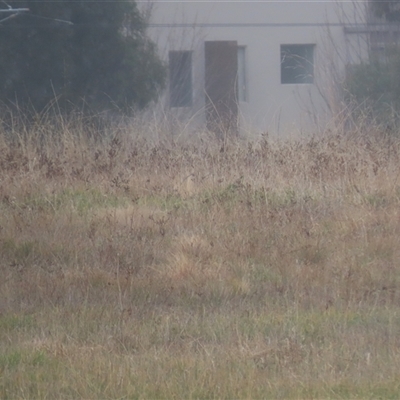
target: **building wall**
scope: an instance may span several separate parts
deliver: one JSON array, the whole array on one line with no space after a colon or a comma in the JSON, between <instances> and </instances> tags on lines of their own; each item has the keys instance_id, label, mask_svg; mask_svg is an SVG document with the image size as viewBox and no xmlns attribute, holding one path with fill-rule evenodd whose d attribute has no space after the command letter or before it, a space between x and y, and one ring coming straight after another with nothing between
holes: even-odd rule
<instances>
[{"instance_id":1,"label":"building wall","mask_svg":"<svg viewBox=\"0 0 400 400\"><path fill-rule=\"evenodd\" d=\"M338 111L338 96L346 64L356 62L366 54L366 39L358 35L345 35L344 26L364 22L364 5L359 2L323 2L319 1L263 2L244 1L198 2L193 0L178 2L158 1L150 3L141 3L142 7L151 7L149 34L158 45L162 57L167 61L169 50L191 50L193 59L193 106L169 110L173 115L190 120L194 128L201 128L205 123L204 108L205 104L204 81L204 41L234 41L245 48L246 101L239 104L240 130L246 133L268 132L275 135L304 134L323 129L332 122L333 114ZM281 44L315 44L314 65L314 84L281 84ZM167 93L162 101L168 106Z\"/></svg>"}]
</instances>

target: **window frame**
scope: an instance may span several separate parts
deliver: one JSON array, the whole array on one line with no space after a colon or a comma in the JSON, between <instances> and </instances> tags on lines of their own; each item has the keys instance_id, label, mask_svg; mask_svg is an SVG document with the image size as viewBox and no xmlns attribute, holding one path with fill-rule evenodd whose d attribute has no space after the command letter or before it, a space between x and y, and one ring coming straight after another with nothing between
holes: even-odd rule
<instances>
[{"instance_id":1,"label":"window frame","mask_svg":"<svg viewBox=\"0 0 400 400\"><path fill-rule=\"evenodd\" d=\"M237 102L248 102L248 97L247 74L247 70L246 66L247 62L247 46L243 46L237 46L238 60L238 66L237 75L238 73L237 82Z\"/></svg>"}]
</instances>

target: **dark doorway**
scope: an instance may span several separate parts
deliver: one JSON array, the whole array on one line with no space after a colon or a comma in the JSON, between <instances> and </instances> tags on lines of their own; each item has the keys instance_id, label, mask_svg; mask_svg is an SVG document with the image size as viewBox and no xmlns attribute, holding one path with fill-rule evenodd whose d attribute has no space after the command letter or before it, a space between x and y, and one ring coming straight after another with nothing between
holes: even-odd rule
<instances>
[{"instance_id":1,"label":"dark doorway","mask_svg":"<svg viewBox=\"0 0 400 400\"><path fill-rule=\"evenodd\" d=\"M238 46L236 41L207 41L205 44L205 73L206 113L207 129L215 133L219 136L223 136L229 133L237 134L238 130L238 105L236 92L238 69Z\"/></svg>"}]
</instances>

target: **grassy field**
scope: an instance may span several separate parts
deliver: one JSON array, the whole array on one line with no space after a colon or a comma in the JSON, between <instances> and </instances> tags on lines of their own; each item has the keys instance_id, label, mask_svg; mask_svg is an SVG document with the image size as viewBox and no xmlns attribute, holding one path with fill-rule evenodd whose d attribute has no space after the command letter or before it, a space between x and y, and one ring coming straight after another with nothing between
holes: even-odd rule
<instances>
[{"instance_id":1,"label":"grassy field","mask_svg":"<svg viewBox=\"0 0 400 400\"><path fill-rule=\"evenodd\" d=\"M400 398L400 138L360 132L344 136L333 134L299 140L275 141L265 136L259 139L218 142L207 136L181 141L168 136L152 140L127 129L116 129L104 137L92 130L68 124L39 123L29 131L14 126L0 133L0 398L123 399L208 399L212 398L333 399Z\"/></svg>"}]
</instances>

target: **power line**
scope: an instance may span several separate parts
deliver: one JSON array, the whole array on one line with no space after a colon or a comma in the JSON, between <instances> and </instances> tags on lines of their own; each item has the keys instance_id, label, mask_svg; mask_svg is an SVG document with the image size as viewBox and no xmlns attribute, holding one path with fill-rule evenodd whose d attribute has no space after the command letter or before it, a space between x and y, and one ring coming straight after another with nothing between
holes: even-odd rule
<instances>
[{"instance_id":1,"label":"power line","mask_svg":"<svg viewBox=\"0 0 400 400\"><path fill-rule=\"evenodd\" d=\"M8 13L12 14L2 19L0 19L0 24L6 21L16 17L22 13L26 13L30 12L30 8L13 8L3 0L2 2L8 7L5 9L0 9L0 15L1 13L5 14ZM70 21L55 18L51 18L38 15L29 13L29 15L36 18L41 19L48 20L56 22L64 23L69 25L73 25L74 24Z\"/></svg>"},{"instance_id":2,"label":"power line","mask_svg":"<svg viewBox=\"0 0 400 400\"><path fill-rule=\"evenodd\" d=\"M4 13L3 14L7 13L11 13L12 14L0 20L0 24L3 22L13 18L19 15L20 13L25 12L29 12L29 8L20 8L16 9L12 8L9 4L7 4L5 0L2 0L2 1L7 7L7 9L0 9L0 13Z\"/></svg>"},{"instance_id":3,"label":"power line","mask_svg":"<svg viewBox=\"0 0 400 400\"><path fill-rule=\"evenodd\" d=\"M342 27L347 25L344 23L331 23L327 22L321 23L239 23L241 22L233 23L221 23L215 22L217 23L149 23L147 26L151 28L223 28L227 27L244 28L252 28L275 27ZM374 27L372 26L380 27L385 25L381 23L372 24L359 23L361 24L351 24L351 26L363 27L368 25L368 27Z\"/></svg>"},{"instance_id":4,"label":"power line","mask_svg":"<svg viewBox=\"0 0 400 400\"><path fill-rule=\"evenodd\" d=\"M17 9L9 8L7 9L0 9L0 13L14 13L25 12L29 12L29 8L19 8Z\"/></svg>"}]
</instances>

